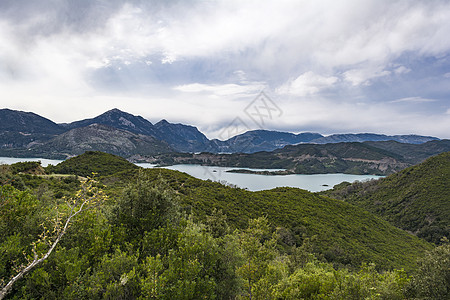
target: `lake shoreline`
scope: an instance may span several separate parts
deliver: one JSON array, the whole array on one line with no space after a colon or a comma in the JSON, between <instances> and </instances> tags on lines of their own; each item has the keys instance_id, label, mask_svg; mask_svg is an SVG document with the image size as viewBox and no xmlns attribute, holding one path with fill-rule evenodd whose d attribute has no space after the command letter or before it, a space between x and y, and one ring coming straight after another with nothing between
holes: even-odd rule
<instances>
[{"instance_id":1,"label":"lake shoreline","mask_svg":"<svg viewBox=\"0 0 450 300\"><path fill-rule=\"evenodd\" d=\"M160 166L155 164L145 163L135 163L135 165L145 168L163 168L183 172L198 179L215 181L233 185L245 189L252 191L256 191L267 190L279 187L291 187L303 189L312 192L318 192L330 189L335 185L345 181L349 182L370 180L385 177L374 175L359 175L339 173L305 174L295 174L288 170L282 169L260 169L210 166L187 164L182 164L167 166ZM12 164L17 162L32 161L41 161L41 165L44 167L50 164L56 165L64 160L51 160L43 158L28 158L6 157L0 157L0 163Z\"/></svg>"}]
</instances>

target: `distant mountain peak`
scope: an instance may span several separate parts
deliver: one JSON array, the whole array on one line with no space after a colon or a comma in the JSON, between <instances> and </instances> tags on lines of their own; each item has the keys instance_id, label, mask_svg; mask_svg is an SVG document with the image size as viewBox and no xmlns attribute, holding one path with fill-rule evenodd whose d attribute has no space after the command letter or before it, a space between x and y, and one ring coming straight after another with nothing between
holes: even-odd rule
<instances>
[{"instance_id":1,"label":"distant mountain peak","mask_svg":"<svg viewBox=\"0 0 450 300\"><path fill-rule=\"evenodd\" d=\"M119 118L122 116L122 117L126 117L124 116L131 118L129 117L136 118L141 118L143 117L133 115L129 113L122 111L116 108L109 110L104 113L100 115L93 119L95 119L104 116Z\"/></svg>"},{"instance_id":2,"label":"distant mountain peak","mask_svg":"<svg viewBox=\"0 0 450 300\"><path fill-rule=\"evenodd\" d=\"M66 125L66 129L72 129L76 128L85 127L95 123L105 125L119 129L127 130L134 133L147 135L155 137L158 135L156 130L151 122L147 120L140 116L136 116L126 112L124 112L116 108L114 108L98 116L91 119L87 119L71 123Z\"/></svg>"},{"instance_id":3,"label":"distant mountain peak","mask_svg":"<svg viewBox=\"0 0 450 300\"><path fill-rule=\"evenodd\" d=\"M104 113L125 113L127 112L121 111L121 110L117 108L112 108L114 109L109 110L106 112Z\"/></svg>"},{"instance_id":4,"label":"distant mountain peak","mask_svg":"<svg viewBox=\"0 0 450 300\"><path fill-rule=\"evenodd\" d=\"M23 147L28 148L47 141L58 135L76 128L88 127L93 124L101 124L112 128L124 130L137 134L150 136L167 143L175 150L181 152L192 152L235 153L251 153L261 151L272 151L286 146L304 143L321 144L347 142L385 141L391 140L408 144L419 144L434 140L439 140L438 138L415 135L400 135L390 136L382 134L364 133L336 134L325 136L318 133L305 132L297 133L261 129L251 130L225 140L209 139L195 126L178 123L171 123L165 119L153 124L145 118L125 112L117 108L113 108L98 116L66 124L57 124L34 113L17 111L9 109L0 109L0 148L14 148Z\"/></svg>"},{"instance_id":5,"label":"distant mountain peak","mask_svg":"<svg viewBox=\"0 0 450 300\"><path fill-rule=\"evenodd\" d=\"M133 132L104 124L93 123L83 127L77 127L66 132L41 145L32 148L33 153L52 153L52 155L64 156L68 153L78 155L90 150L100 151L122 156L127 157L134 155L152 155L158 153L165 153L173 151L166 142L157 139L151 136L133 133Z\"/></svg>"}]
</instances>

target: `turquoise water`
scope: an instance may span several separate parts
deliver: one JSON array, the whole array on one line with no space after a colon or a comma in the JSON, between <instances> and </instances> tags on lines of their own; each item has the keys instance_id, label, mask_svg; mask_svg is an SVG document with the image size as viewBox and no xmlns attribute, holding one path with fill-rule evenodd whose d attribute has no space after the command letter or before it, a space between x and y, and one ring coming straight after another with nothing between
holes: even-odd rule
<instances>
[{"instance_id":1,"label":"turquoise water","mask_svg":"<svg viewBox=\"0 0 450 300\"><path fill-rule=\"evenodd\" d=\"M295 187L314 192L321 191L332 188L335 185L345 181L351 182L358 181L362 181L381 178L383 176L367 175L337 174L318 174L308 175L302 174L280 175L262 175L252 174L230 173L225 171L240 168L224 167L220 167L193 165L174 165L165 168L184 172L194 177L205 180L209 179L215 181L219 181L245 188L251 191L256 191L270 189L277 187ZM150 164L136 164L146 168L155 166ZM249 169L257 171L266 169Z\"/></svg>"}]
</instances>

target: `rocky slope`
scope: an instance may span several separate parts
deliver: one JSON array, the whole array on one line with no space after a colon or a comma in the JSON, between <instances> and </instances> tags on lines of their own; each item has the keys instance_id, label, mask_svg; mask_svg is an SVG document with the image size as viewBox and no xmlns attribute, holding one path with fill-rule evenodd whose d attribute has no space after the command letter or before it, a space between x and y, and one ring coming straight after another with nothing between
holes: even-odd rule
<instances>
[{"instance_id":1,"label":"rocky slope","mask_svg":"<svg viewBox=\"0 0 450 300\"><path fill-rule=\"evenodd\" d=\"M224 141L215 139L210 140L194 126L182 124L176 124L163 120L154 124L140 116L136 116L116 109L108 111L96 117L66 124L58 124L32 113L1 109L0 114L0 155L18 156L23 155L34 155L36 147L43 144L60 134L75 129L85 128L94 124L99 124L141 135L166 143L164 147L160 147L158 151L196 152L227 153L254 153L260 151L272 151L290 145L302 143L320 144L346 142L383 141L394 140L403 143L411 143L415 144L438 139L434 137L419 136L413 135L391 136L376 134L338 134L325 137L317 133L303 133L295 134L291 133L265 130L252 130L232 137ZM72 155L79 154L80 149L85 148L75 145L74 149L65 148ZM144 150L140 152L136 150L131 152L137 155L146 155L154 151ZM124 144L123 153L130 153L128 144ZM39 152L46 157L52 156L48 153ZM106 150L106 148L88 149L91 150ZM387 142L386 149L392 149ZM116 148L115 153L121 153ZM47 149L43 145L40 149ZM113 147L117 148L118 144Z\"/></svg>"},{"instance_id":2,"label":"rocky slope","mask_svg":"<svg viewBox=\"0 0 450 300\"><path fill-rule=\"evenodd\" d=\"M28 149L28 151L38 155L50 154L53 157L60 157L64 158L81 154L87 151L101 151L125 157L128 157L136 154L147 155L169 152L173 151L168 144L150 136L140 134L136 134L129 131L118 129L104 125L96 124L92 124L85 127L72 129L41 145Z\"/></svg>"},{"instance_id":3,"label":"rocky slope","mask_svg":"<svg viewBox=\"0 0 450 300\"><path fill-rule=\"evenodd\" d=\"M27 147L44 142L65 131L61 126L45 118L33 113L29 112L16 111L8 109L0 109L0 148L12 148Z\"/></svg>"}]
</instances>

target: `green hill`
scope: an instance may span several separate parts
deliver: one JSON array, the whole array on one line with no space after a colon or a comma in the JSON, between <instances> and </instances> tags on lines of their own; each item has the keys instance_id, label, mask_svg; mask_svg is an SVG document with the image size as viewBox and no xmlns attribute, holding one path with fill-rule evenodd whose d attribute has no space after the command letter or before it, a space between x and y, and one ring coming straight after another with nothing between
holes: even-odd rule
<instances>
[{"instance_id":1,"label":"green hill","mask_svg":"<svg viewBox=\"0 0 450 300\"><path fill-rule=\"evenodd\" d=\"M430 246L416 237L397 228L371 213L348 203L298 189L290 188L279 188L267 191L253 192L228 186L215 182L200 180L181 172L163 169L147 169L142 171L152 180L164 179L180 196L181 204L187 212L192 212L202 221L216 209L221 210L226 215L231 226L235 228L245 228L248 224L248 220L263 216L267 216L271 224L284 232L284 244L289 245L301 245L305 238L315 237L315 251L334 263L357 266L362 262L375 262L382 268L413 268L416 260ZM86 152L85 154L72 158L53 167L47 168L47 172L61 173L88 176L93 172L98 173L110 194L120 196L123 188L137 177L139 167L117 156L99 152Z\"/></svg>"},{"instance_id":2,"label":"green hill","mask_svg":"<svg viewBox=\"0 0 450 300\"><path fill-rule=\"evenodd\" d=\"M110 175L125 170L135 170L140 168L124 159L124 158L114 155L97 151L88 151L83 154L64 161L55 166L49 166L45 169L47 173L70 174L82 176L90 176L94 173L96 173L100 176Z\"/></svg>"},{"instance_id":3,"label":"green hill","mask_svg":"<svg viewBox=\"0 0 450 300\"><path fill-rule=\"evenodd\" d=\"M43 256L49 249L54 251L41 263L31 268L30 272L17 281L7 295L8 299L280 299L426 299L447 299L449 244L431 250L433 245L352 204L294 188L278 188L266 191L253 192L214 182L200 180L181 172L163 169L142 169L116 156L99 152L88 152L58 165L47 168L82 175L97 171L100 184L90 181L79 182L76 176L39 176L23 173L34 165L26 163L0 168L0 175L21 179L20 191L9 184L15 181L0 182L0 281L2 285L30 263L31 254ZM55 248L51 244L60 238L58 229L67 217L72 222ZM0 286L0 297L9 291ZM77 209L86 210L72 218Z\"/></svg>"},{"instance_id":4,"label":"green hill","mask_svg":"<svg viewBox=\"0 0 450 300\"><path fill-rule=\"evenodd\" d=\"M194 178L184 173L163 169L148 169L144 171L151 180L157 180L163 178L180 196L180 201L185 210L192 212L203 222L216 209L221 211L227 216L229 224L235 228L246 228L248 220L266 215L271 224L283 232L283 242L287 245L301 245L305 238L313 238L315 251L330 261L338 264L357 266L362 262L375 262L381 269L398 268L413 269L417 260L430 245L414 236L393 226L375 215L345 202L314 194L304 190L292 188L278 188L266 191L252 192L223 185L217 182L205 181ZM125 177L123 173L104 178L104 183L114 182L119 186L117 178Z\"/></svg>"},{"instance_id":5,"label":"green hill","mask_svg":"<svg viewBox=\"0 0 450 300\"><path fill-rule=\"evenodd\" d=\"M411 232L430 242L439 243L443 236L449 238L450 228L450 151L430 158L424 162L382 179L363 183L345 184L338 185L333 190L325 192L330 196L366 209L382 217L398 227Z\"/></svg>"}]
</instances>

